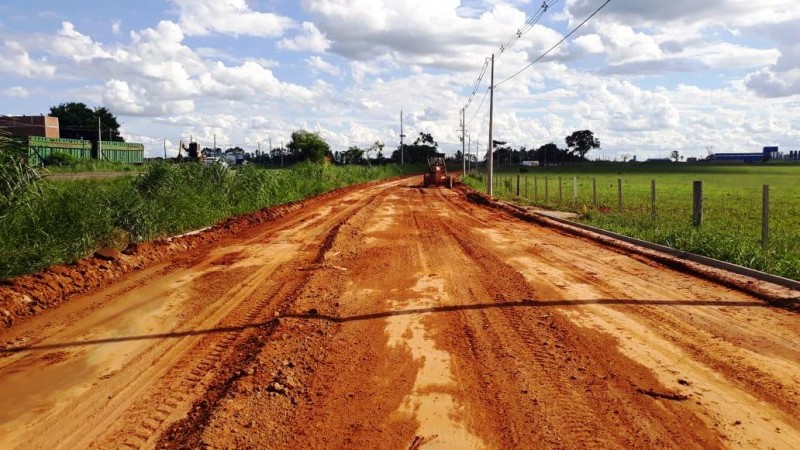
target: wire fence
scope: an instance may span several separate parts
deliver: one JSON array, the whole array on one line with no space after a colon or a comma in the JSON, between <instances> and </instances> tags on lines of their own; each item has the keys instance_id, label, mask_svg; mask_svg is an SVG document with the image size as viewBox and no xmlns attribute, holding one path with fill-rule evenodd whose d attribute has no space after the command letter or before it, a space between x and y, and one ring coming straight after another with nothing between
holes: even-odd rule
<instances>
[{"instance_id":1,"label":"wire fence","mask_svg":"<svg viewBox=\"0 0 800 450\"><path fill-rule=\"evenodd\" d=\"M698 176L667 174L651 176L640 175L520 174L499 174L494 176L494 196L519 203L576 213L576 220L609 230L707 256L800 280L800 227L797 219L800 215L800 177L766 177L767 182L757 183L747 177ZM466 179L476 188L485 191L485 178L479 174L474 174Z\"/></svg>"}]
</instances>

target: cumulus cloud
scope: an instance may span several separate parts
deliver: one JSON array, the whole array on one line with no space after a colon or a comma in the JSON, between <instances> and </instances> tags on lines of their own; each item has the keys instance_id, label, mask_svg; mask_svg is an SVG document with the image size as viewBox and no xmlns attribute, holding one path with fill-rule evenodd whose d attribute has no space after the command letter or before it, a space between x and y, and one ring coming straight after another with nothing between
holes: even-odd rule
<instances>
[{"instance_id":1,"label":"cumulus cloud","mask_svg":"<svg viewBox=\"0 0 800 450\"><path fill-rule=\"evenodd\" d=\"M307 64L314 70L318 72L326 73L332 75L337 76L341 74L341 70L336 66L324 60L318 56L313 56L306 59Z\"/></svg>"},{"instance_id":2,"label":"cumulus cloud","mask_svg":"<svg viewBox=\"0 0 800 450\"><path fill-rule=\"evenodd\" d=\"M147 90L140 86L132 86L126 81L113 79L105 82L103 94L103 104L116 113L124 115L147 116L188 113L194 110L194 102L190 100L178 100L170 101L160 100L148 94Z\"/></svg>"},{"instance_id":3,"label":"cumulus cloud","mask_svg":"<svg viewBox=\"0 0 800 450\"><path fill-rule=\"evenodd\" d=\"M215 33L233 35L248 35L264 37L276 37L281 36L294 25L294 21L287 17L268 12L253 11L244 0L171 0L177 7L180 15L179 22L180 26L187 34L201 36Z\"/></svg>"},{"instance_id":4,"label":"cumulus cloud","mask_svg":"<svg viewBox=\"0 0 800 450\"><path fill-rule=\"evenodd\" d=\"M56 72L56 67L48 62L44 58L36 60L31 58L27 50L19 43L15 41L7 40L0 49L0 72L6 72L18 76L30 78L36 77L47 78L53 77Z\"/></svg>"},{"instance_id":5,"label":"cumulus cloud","mask_svg":"<svg viewBox=\"0 0 800 450\"><path fill-rule=\"evenodd\" d=\"M277 45L281 49L293 51L306 51L319 53L323 53L330 47L331 43L317 27L312 22L303 22L302 27L302 33L291 39L286 38L279 41Z\"/></svg>"},{"instance_id":6,"label":"cumulus cloud","mask_svg":"<svg viewBox=\"0 0 800 450\"><path fill-rule=\"evenodd\" d=\"M496 2L490 10L464 16L460 0L404 0L303 0L302 6L314 19L317 26L331 42L329 50L350 59L364 61L389 56L401 63L460 70L473 69L480 66L483 60L475 55L489 55L527 20L525 12L505 2ZM532 32L529 39L520 41L516 49L523 52L540 38Z\"/></svg>"},{"instance_id":7,"label":"cumulus cloud","mask_svg":"<svg viewBox=\"0 0 800 450\"><path fill-rule=\"evenodd\" d=\"M771 37L779 42L780 56L776 61L767 64L759 70L748 75L746 82L747 87L760 96L770 98L791 96L800 94L800 42L796 40L797 30L800 25L800 20L793 20L757 30L767 36Z\"/></svg>"}]
</instances>

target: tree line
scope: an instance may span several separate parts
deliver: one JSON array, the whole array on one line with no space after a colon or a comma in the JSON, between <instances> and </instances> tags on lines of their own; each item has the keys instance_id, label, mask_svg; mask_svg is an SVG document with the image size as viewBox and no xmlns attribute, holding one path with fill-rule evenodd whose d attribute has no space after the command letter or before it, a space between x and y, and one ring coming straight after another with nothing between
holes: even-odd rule
<instances>
[{"instance_id":1,"label":"tree line","mask_svg":"<svg viewBox=\"0 0 800 450\"><path fill-rule=\"evenodd\" d=\"M235 153L244 154L247 160L257 163L275 165L280 163L288 165L307 160L314 161L326 160L339 164L381 164L396 163L425 164L428 158L440 152L439 144L430 133L420 132L412 143L397 147L387 155L384 142L376 141L368 147L352 146L342 151L332 151L330 146L319 134L303 130L297 130L292 133L290 142L283 148L275 148L269 151L250 153L238 147L232 147L225 150L205 148L206 153ZM566 147L562 148L552 142L531 150L524 146L515 149L505 141L493 140L495 165L520 165L524 161L536 161L541 165L548 165L584 161L589 151L600 148L600 142L590 130L578 130L565 137ZM120 122L106 107L89 108L86 104L78 102L66 102L50 108L50 115L59 118L61 138L97 140L99 119L103 140L124 141L119 131ZM465 156L460 150L447 158L450 162L461 163ZM472 163L478 162L474 155L467 154L466 159Z\"/></svg>"}]
</instances>

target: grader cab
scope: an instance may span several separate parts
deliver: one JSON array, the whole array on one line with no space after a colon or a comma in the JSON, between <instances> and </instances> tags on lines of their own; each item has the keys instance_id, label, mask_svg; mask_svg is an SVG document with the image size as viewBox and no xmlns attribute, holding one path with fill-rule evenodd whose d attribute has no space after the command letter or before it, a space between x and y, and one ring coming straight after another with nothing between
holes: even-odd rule
<instances>
[{"instance_id":1,"label":"grader cab","mask_svg":"<svg viewBox=\"0 0 800 450\"><path fill-rule=\"evenodd\" d=\"M438 186L446 186L452 189L453 183L453 178L448 174L445 163L445 153L437 153L433 156L427 158L428 164L428 173L424 175L423 182L423 187Z\"/></svg>"}]
</instances>

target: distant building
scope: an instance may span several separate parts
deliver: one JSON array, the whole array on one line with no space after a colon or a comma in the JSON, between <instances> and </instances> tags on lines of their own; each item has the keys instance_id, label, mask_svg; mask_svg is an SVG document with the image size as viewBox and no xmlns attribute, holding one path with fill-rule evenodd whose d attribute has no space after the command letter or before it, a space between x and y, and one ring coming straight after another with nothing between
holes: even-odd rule
<instances>
[{"instance_id":1,"label":"distant building","mask_svg":"<svg viewBox=\"0 0 800 450\"><path fill-rule=\"evenodd\" d=\"M716 153L711 155L709 159L716 161L750 162L763 162L778 158L779 148L772 146L764 147L761 153Z\"/></svg>"},{"instance_id":2,"label":"distant building","mask_svg":"<svg viewBox=\"0 0 800 450\"><path fill-rule=\"evenodd\" d=\"M41 116L0 116L0 132L4 132L9 134L13 137L22 137L35 136L53 138L60 138L59 122L58 117L39 115Z\"/></svg>"},{"instance_id":3,"label":"distant building","mask_svg":"<svg viewBox=\"0 0 800 450\"><path fill-rule=\"evenodd\" d=\"M526 160L521 162L521 165L527 167L538 167L539 165L539 161L530 161Z\"/></svg>"}]
</instances>

